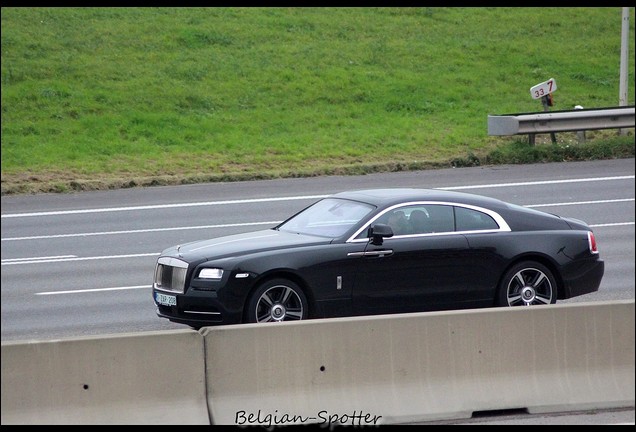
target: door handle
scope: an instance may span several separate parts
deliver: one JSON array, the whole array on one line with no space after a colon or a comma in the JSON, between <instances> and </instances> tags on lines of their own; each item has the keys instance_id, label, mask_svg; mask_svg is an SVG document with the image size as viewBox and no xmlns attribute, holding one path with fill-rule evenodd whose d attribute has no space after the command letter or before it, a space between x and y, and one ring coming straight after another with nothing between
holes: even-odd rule
<instances>
[{"instance_id":1,"label":"door handle","mask_svg":"<svg viewBox=\"0 0 636 432\"><path fill-rule=\"evenodd\" d=\"M372 251L356 252L348 253L348 256L376 256L381 257L393 254L393 250L389 249L385 249L387 250L376 250Z\"/></svg>"}]
</instances>

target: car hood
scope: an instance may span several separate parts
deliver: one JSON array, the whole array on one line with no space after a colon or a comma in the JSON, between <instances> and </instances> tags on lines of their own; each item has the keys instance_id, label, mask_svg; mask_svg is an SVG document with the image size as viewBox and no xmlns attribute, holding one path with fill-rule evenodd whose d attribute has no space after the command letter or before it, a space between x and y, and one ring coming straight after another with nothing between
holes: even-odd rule
<instances>
[{"instance_id":1,"label":"car hood","mask_svg":"<svg viewBox=\"0 0 636 432\"><path fill-rule=\"evenodd\" d=\"M280 231L270 229L246 233L220 237L212 239L192 242L168 248L162 252L160 256L171 256L190 262L205 259L209 260L270 250L330 243L333 239Z\"/></svg>"}]
</instances>

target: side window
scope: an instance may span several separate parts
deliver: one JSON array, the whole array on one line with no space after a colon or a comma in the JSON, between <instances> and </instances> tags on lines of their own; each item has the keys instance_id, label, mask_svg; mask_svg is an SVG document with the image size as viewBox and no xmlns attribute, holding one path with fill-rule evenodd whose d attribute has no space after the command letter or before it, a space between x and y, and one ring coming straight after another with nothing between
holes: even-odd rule
<instances>
[{"instance_id":1,"label":"side window","mask_svg":"<svg viewBox=\"0 0 636 432\"><path fill-rule=\"evenodd\" d=\"M408 221L405 214L403 210L398 209L392 211L388 213L386 224L390 225L395 235L399 235L408 234L409 230Z\"/></svg>"},{"instance_id":2,"label":"side window","mask_svg":"<svg viewBox=\"0 0 636 432\"><path fill-rule=\"evenodd\" d=\"M499 227L492 217L484 213L475 210L459 207L455 208L457 231L464 231L483 230L498 229Z\"/></svg>"},{"instance_id":3,"label":"side window","mask_svg":"<svg viewBox=\"0 0 636 432\"><path fill-rule=\"evenodd\" d=\"M449 205L436 205L428 204L410 207L407 211L408 215L408 220L411 234L452 232L455 230L454 223L453 207Z\"/></svg>"},{"instance_id":4,"label":"side window","mask_svg":"<svg viewBox=\"0 0 636 432\"><path fill-rule=\"evenodd\" d=\"M403 208L398 208L387 212L377 219L375 223L388 224L392 229L395 236L399 235L410 234L410 227L407 216ZM357 236L357 238L362 238L366 237L366 231Z\"/></svg>"},{"instance_id":5,"label":"side window","mask_svg":"<svg viewBox=\"0 0 636 432\"><path fill-rule=\"evenodd\" d=\"M455 231L453 207L449 205L427 205L426 208L429 215L429 232L436 233L447 232L451 232Z\"/></svg>"},{"instance_id":6,"label":"side window","mask_svg":"<svg viewBox=\"0 0 636 432\"><path fill-rule=\"evenodd\" d=\"M417 207L410 210L408 214L408 219L409 233L414 234L428 233L430 230L428 222L428 213L426 209Z\"/></svg>"}]
</instances>

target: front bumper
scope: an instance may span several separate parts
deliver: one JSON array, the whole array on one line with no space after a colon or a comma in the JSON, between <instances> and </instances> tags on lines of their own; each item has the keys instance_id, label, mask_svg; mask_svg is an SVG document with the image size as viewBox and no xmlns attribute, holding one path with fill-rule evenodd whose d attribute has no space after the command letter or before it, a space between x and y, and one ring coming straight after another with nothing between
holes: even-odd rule
<instances>
[{"instance_id":1,"label":"front bumper","mask_svg":"<svg viewBox=\"0 0 636 432\"><path fill-rule=\"evenodd\" d=\"M176 323L185 324L195 328L207 326L229 324L237 324L242 322L242 308L238 307L234 308L229 308L222 302L219 299L216 291L202 291L190 290L185 294L176 294L172 292L159 290L155 288L153 291L153 299L157 308L156 312L158 317L165 318ZM161 305L157 302L155 293L159 293L176 297L176 305L172 306Z\"/></svg>"}]
</instances>

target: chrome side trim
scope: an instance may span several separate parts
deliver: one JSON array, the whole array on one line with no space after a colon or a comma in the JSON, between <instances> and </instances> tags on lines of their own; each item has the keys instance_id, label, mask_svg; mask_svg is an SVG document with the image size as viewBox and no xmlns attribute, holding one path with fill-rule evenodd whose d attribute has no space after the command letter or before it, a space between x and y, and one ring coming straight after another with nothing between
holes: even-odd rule
<instances>
[{"instance_id":1,"label":"chrome side trim","mask_svg":"<svg viewBox=\"0 0 636 432\"><path fill-rule=\"evenodd\" d=\"M192 314L209 315L219 315L220 317L221 313L219 312L212 312L198 311L194 311L184 310L184 313Z\"/></svg>"},{"instance_id":2,"label":"chrome side trim","mask_svg":"<svg viewBox=\"0 0 636 432\"><path fill-rule=\"evenodd\" d=\"M384 239L385 241L394 239L407 238L411 238L427 236L451 235L472 233L509 232L512 230L502 216L492 210L477 206L466 204L447 201L413 201L398 204L389 207L377 215L354 233L347 239L346 243L364 243L368 242L368 238L355 239L362 232L368 230L369 226L384 214L397 208L415 205L442 205L466 208L484 213L492 217L498 225L499 229L461 231L456 231L440 233L411 234L405 235L398 235Z\"/></svg>"},{"instance_id":3,"label":"chrome side trim","mask_svg":"<svg viewBox=\"0 0 636 432\"><path fill-rule=\"evenodd\" d=\"M347 256L384 256L393 254L393 250L389 249L387 250L366 251L362 252L352 252L347 254Z\"/></svg>"}]
</instances>

